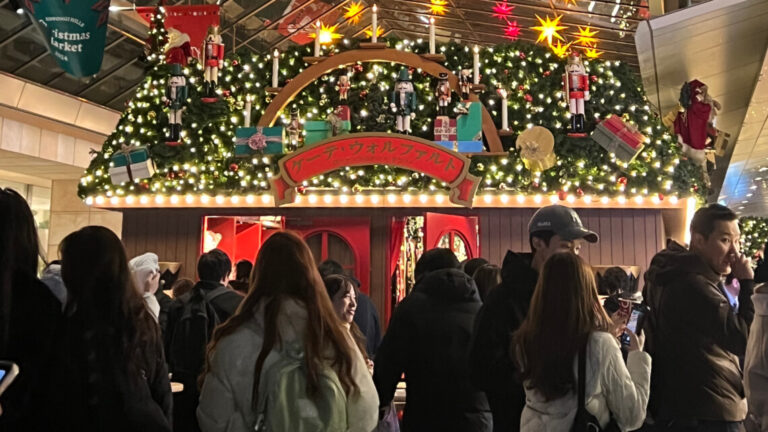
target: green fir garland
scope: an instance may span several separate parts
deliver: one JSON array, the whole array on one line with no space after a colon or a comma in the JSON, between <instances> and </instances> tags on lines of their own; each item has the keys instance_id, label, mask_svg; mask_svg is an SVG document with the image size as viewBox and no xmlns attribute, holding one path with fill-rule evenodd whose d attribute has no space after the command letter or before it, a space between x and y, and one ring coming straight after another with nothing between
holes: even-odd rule
<instances>
[{"instance_id":1,"label":"green fir garland","mask_svg":"<svg viewBox=\"0 0 768 432\"><path fill-rule=\"evenodd\" d=\"M755 257L758 253L763 251L764 246L768 240L768 218L762 217L747 216L739 218L739 224L741 233L742 251L749 257Z\"/></svg>"},{"instance_id":2,"label":"green fir garland","mask_svg":"<svg viewBox=\"0 0 768 432\"><path fill-rule=\"evenodd\" d=\"M675 139L652 110L638 80L629 67L615 60L583 61L591 80L591 100L586 103L587 130L593 129L596 122L610 114L623 115L651 140L629 165L617 160L589 138L567 137L568 107L561 88L565 63L543 47L517 42L481 51L481 81L487 88L480 98L500 128L500 87L508 90L509 126L517 134L534 125L546 126L555 136L556 166L538 174L527 170L514 147L515 136L501 138L508 155L473 155L470 172L482 178L481 191L504 191L528 195L562 194L607 196L704 197L707 191L700 167L683 158ZM211 105L200 102L203 66L194 61L184 69L190 93L183 119L183 146L168 147L163 143L168 124L162 97L170 67L160 62L154 64L123 113L115 131L110 135L80 181L80 197L98 196L115 197L147 194L180 195L254 194L269 190L269 178L277 173L278 156L260 155L250 158L234 158L234 130L243 123L243 109L246 96L252 96L252 124L256 124L272 99L265 89L271 81L271 56L245 52L228 56L219 75L219 88L230 93ZM353 132L394 131L394 117L387 102L401 64L381 63L360 63L326 74L299 93L284 111L276 124L288 124L291 108L297 108L303 120L323 119L339 102L335 87L339 74L352 72L349 99ZM304 187L356 192L370 188L419 192L445 190L446 186L420 173L381 165L347 168L307 181ZM146 146L159 170L152 178L114 186L109 178L110 157L124 145ZM432 140L432 123L437 111L434 90L438 81L421 70L411 71L419 103L418 114L411 124L415 136ZM279 80L282 85L308 67L301 58L313 55L311 46L298 46L281 54ZM455 72L472 66L472 54L469 47L453 42L439 47L446 58L445 67ZM389 40L388 46L421 54L428 51L427 41ZM357 41L345 40L325 49L327 54L356 48ZM153 38L166 38L161 19L157 19ZM165 44L159 42L151 44L156 51ZM154 51L149 58L158 58Z\"/></svg>"}]
</instances>

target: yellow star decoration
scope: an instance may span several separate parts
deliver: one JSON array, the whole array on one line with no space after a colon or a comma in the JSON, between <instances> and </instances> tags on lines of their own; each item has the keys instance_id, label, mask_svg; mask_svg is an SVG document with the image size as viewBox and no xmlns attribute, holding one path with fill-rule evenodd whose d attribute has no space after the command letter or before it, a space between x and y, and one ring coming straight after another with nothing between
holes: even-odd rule
<instances>
[{"instance_id":1,"label":"yellow star decoration","mask_svg":"<svg viewBox=\"0 0 768 432\"><path fill-rule=\"evenodd\" d=\"M361 15L362 10L363 12L364 7L361 2L353 2L345 8L346 11L343 17L352 24L358 25Z\"/></svg>"},{"instance_id":2,"label":"yellow star decoration","mask_svg":"<svg viewBox=\"0 0 768 432\"><path fill-rule=\"evenodd\" d=\"M586 47L596 47L597 45L598 39L594 37L599 31L595 30L592 30L590 26L584 27L580 26L578 34L573 34L577 38L574 44L579 44Z\"/></svg>"},{"instance_id":3,"label":"yellow star decoration","mask_svg":"<svg viewBox=\"0 0 768 432\"><path fill-rule=\"evenodd\" d=\"M550 48L555 55L561 58L563 58L567 56L570 47L572 43L572 42L562 45L560 41L557 41L556 44L550 45Z\"/></svg>"},{"instance_id":4,"label":"yellow star decoration","mask_svg":"<svg viewBox=\"0 0 768 432\"><path fill-rule=\"evenodd\" d=\"M566 26L560 26L560 20L562 15L558 16L556 15L553 20L548 16L546 16L546 21L537 15L536 16L541 25L532 27L531 28L540 32L536 42L540 42L546 39L549 45L552 45L552 39L555 38L565 42L565 40L558 32L567 28Z\"/></svg>"},{"instance_id":5,"label":"yellow star decoration","mask_svg":"<svg viewBox=\"0 0 768 432\"><path fill-rule=\"evenodd\" d=\"M434 15L443 15L447 12L447 8L448 0L430 0L430 12Z\"/></svg>"},{"instance_id":6,"label":"yellow star decoration","mask_svg":"<svg viewBox=\"0 0 768 432\"><path fill-rule=\"evenodd\" d=\"M341 34L335 32L338 26L339 25L328 26L325 24L321 24L320 35L320 44L329 44L334 40L342 38ZM315 31L308 35L312 38L316 37Z\"/></svg>"},{"instance_id":7,"label":"yellow star decoration","mask_svg":"<svg viewBox=\"0 0 768 432\"><path fill-rule=\"evenodd\" d=\"M367 38L371 38L372 36L372 31L370 26L364 30L364 32ZM377 38L381 36L384 32L383 26L379 25L377 27Z\"/></svg>"},{"instance_id":8,"label":"yellow star decoration","mask_svg":"<svg viewBox=\"0 0 768 432\"><path fill-rule=\"evenodd\" d=\"M571 3L575 6L578 6L577 1L578 0L564 0L564 5L566 5L566 6L570 3Z\"/></svg>"},{"instance_id":9,"label":"yellow star decoration","mask_svg":"<svg viewBox=\"0 0 768 432\"><path fill-rule=\"evenodd\" d=\"M584 52L587 58L594 59L599 58L604 52L598 50L594 48L585 48Z\"/></svg>"}]
</instances>

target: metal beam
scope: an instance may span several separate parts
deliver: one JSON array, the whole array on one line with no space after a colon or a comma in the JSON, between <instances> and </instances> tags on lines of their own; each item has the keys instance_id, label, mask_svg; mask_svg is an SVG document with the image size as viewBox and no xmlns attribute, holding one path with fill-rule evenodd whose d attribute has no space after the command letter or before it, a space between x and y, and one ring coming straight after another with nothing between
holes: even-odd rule
<instances>
[{"instance_id":1,"label":"metal beam","mask_svg":"<svg viewBox=\"0 0 768 432\"><path fill-rule=\"evenodd\" d=\"M16 75L44 57L49 54L49 50L48 49L40 54L12 71L12 74ZM104 51L106 51L114 46L118 43L127 38L124 35L119 37L112 42L105 46Z\"/></svg>"},{"instance_id":2,"label":"metal beam","mask_svg":"<svg viewBox=\"0 0 768 432\"><path fill-rule=\"evenodd\" d=\"M304 29L314 23L311 22L304 25L296 30L290 34L282 38L277 42L270 45L268 52L270 52L295 34ZM343 0L328 10L319 15L315 20L319 20L326 15L332 12L341 7L351 0Z\"/></svg>"},{"instance_id":3,"label":"metal beam","mask_svg":"<svg viewBox=\"0 0 768 432\"><path fill-rule=\"evenodd\" d=\"M31 28L33 27L32 23L29 23L29 24L16 32L7 37L1 41L0 42L0 47L2 47L6 45L11 42Z\"/></svg>"},{"instance_id":4,"label":"metal beam","mask_svg":"<svg viewBox=\"0 0 768 432\"><path fill-rule=\"evenodd\" d=\"M111 77L139 60L135 58L133 58L117 66L108 72L97 79L88 84L89 85L80 91L77 95L82 97L82 95Z\"/></svg>"},{"instance_id":5,"label":"metal beam","mask_svg":"<svg viewBox=\"0 0 768 432\"><path fill-rule=\"evenodd\" d=\"M271 22L267 25L262 27L251 35L251 36L243 41L239 46L245 45L246 44L257 37L261 33L279 24L279 23L290 15L300 10L314 2L316 0L308 0L307 2L302 4L298 7L288 12L288 14L284 15L277 19ZM322 17L325 14L321 14Z\"/></svg>"},{"instance_id":6,"label":"metal beam","mask_svg":"<svg viewBox=\"0 0 768 432\"><path fill-rule=\"evenodd\" d=\"M139 82L118 94L108 101L103 104L103 105L108 106L114 102L115 101L121 98L126 94L130 92L135 91L138 86L141 85L142 81L139 81Z\"/></svg>"}]
</instances>

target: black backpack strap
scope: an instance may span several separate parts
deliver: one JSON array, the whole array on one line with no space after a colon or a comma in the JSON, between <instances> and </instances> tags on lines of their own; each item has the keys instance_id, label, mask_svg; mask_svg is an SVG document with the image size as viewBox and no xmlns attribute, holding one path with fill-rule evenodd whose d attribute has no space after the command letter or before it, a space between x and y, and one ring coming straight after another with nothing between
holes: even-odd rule
<instances>
[{"instance_id":1,"label":"black backpack strap","mask_svg":"<svg viewBox=\"0 0 768 432\"><path fill-rule=\"evenodd\" d=\"M216 288L205 294L204 299L205 297L205 301L210 302L215 298L220 296L228 292L230 290L225 286L220 286Z\"/></svg>"},{"instance_id":2,"label":"black backpack strap","mask_svg":"<svg viewBox=\"0 0 768 432\"><path fill-rule=\"evenodd\" d=\"M586 371L586 351L587 347L588 339L580 347L578 362L578 403L577 408L578 412L582 412L586 411L585 404Z\"/></svg>"}]
</instances>

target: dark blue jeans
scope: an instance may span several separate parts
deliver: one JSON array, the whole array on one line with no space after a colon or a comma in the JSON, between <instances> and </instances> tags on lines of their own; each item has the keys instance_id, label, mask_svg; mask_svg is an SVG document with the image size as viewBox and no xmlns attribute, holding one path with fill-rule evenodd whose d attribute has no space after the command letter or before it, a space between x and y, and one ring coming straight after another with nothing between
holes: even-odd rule
<instances>
[{"instance_id":1,"label":"dark blue jeans","mask_svg":"<svg viewBox=\"0 0 768 432\"><path fill-rule=\"evenodd\" d=\"M740 426L743 422L713 421L698 421L693 424L687 423L684 425L675 425L674 423L668 426L656 425L650 428L647 426L640 430L651 432L740 432Z\"/></svg>"}]
</instances>

